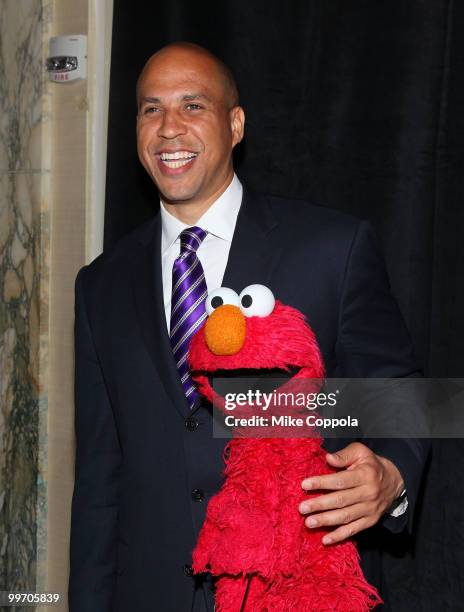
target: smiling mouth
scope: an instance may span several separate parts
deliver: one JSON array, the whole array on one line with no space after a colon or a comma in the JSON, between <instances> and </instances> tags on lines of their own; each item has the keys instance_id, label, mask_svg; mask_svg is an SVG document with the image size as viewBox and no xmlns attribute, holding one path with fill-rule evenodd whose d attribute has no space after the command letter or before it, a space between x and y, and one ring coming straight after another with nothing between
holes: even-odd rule
<instances>
[{"instance_id":1,"label":"smiling mouth","mask_svg":"<svg viewBox=\"0 0 464 612\"><path fill-rule=\"evenodd\" d=\"M193 152L187 151L177 151L172 153L162 152L157 155L158 159L162 162L163 165L170 169L177 169L187 165L193 161L196 158L198 154Z\"/></svg>"}]
</instances>

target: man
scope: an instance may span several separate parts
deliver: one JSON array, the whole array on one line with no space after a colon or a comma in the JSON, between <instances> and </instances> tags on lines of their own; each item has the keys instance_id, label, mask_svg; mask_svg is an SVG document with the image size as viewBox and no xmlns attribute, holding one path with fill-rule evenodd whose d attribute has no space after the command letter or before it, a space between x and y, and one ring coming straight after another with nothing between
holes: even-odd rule
<instances>
[{"instance_id":1,"label":"man","mask_svg":"<svg viewBox=\"0 0 464 612\"><path fill-rule=\"evenodd\" d=\"M174 323L185 297L177 295L172 281L184 256L191 257L198 274L189 292L201 287L200 297L184 316L195 314L194 328L202 323L205 292L223 285L239 290L252 283L266 284L280 300L304 311L318 338L329 377L392 377L412 375L415 370L409 338L390 291L375 238L368 224L337 212L294 201L253 195L243 188L233 171L232 150L244 135L244 112L238 103L237 87L228 69L208 51L191 44L179 43L167 46L148 59L137 85L137 137L139 158L161 193L160 214L81 271L76 282L76 476L72 510L70 612L213 610L213 595L210 578L192 576L191 556L209 498L220 488L225 440L213 438L211 408L197 400L181 350L190 330L177 343L171 342L179 323ZM427 448L420 440L373 440L348 444L327 458L338 474L305 480L302 487L323 489L327 493L299 508L310 528L316 525L334 526L325 543L330 546L377 524L396 533L410 525ZM375 559L365 559L364 570L382 589ZM193 238L194 247L185 244L186 236Z\"/></svg>"}]
</instances>

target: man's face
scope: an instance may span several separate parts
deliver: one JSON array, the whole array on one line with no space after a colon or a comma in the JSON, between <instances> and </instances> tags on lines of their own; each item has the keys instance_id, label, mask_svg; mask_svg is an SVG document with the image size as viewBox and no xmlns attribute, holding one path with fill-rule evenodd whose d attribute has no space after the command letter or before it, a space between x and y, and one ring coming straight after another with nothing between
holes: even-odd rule
<instances>
[{"instance_id":1,"label":"man's face","mask_svg":"<svg viewBox=\"0 0 464 612\"><path fill-rule=\"evenodd\" d=\"M239 107L230 108L225 86L218 67L210 58L194 52L183 50L171 50L153 58L144 69L138 87L137 143L140 161L154 181L166 202L173 204L192 203L204 204L214 201L225 189L233 176L232 149L243 137L243 110Z\"/></svg>"}]
</instances>

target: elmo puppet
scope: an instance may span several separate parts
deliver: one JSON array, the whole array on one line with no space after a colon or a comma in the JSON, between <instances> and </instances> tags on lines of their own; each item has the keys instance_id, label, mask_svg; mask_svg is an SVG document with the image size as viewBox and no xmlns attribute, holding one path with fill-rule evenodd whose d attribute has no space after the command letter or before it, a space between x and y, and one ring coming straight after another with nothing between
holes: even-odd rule
<instances>
[{"instance_id":1,"label":"elmo puppet","mask_svg":"<svg viewBox=\"0 0 464 612\"><path fill-rule=\"evenodd\" d=\"M348 541L325 547L321 541L327 528L308 529L297 507L305 498L317 496L318 492L306 493L300 486L306 477L334 472L326 463L321 437L317 432L305 430L303 437L278 437L278 428L266 428L269 437L263 437L263 429L250 438L250 428L237 429L225 449L225 480L220 492L209 501L205 522L193 554L193 566L196 573L209 572L216 577L216 608L217 612L362 611L371 609L381 602L376 589L368 584L359 565L359 557L354 542ZM278 373L292 376L284 386L285 390L301 391L303 382L306 390L319 389L324 377L324 367L315 336L301 312L274 299L272 292L264 285L250 285L239 294L229 288L221 288L209 294L206 304L208 317L205 324L192 338L189 355L190 367L200 393L225 413L224 400L213 389L209 378L227 373ZM274 403L267 411L267 416L288 413L289 409ZM247 407L241 406L238 416L245 414Z\"/></svg>"}]
</instances>

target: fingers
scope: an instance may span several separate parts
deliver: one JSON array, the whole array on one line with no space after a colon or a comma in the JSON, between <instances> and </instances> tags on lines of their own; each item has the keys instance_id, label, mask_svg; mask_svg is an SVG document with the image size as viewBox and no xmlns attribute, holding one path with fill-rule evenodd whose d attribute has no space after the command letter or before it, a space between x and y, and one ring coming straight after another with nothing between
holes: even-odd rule
<instances>
[{"instance_id":1,"label":"fingers","mask_svg":"<svg viewBox=\"0 0 464 612\"><path fill-rule=\"evenodd\" d=\"M348 526L360 519L366 519L366 504L362 503L347 507L331 511L324 512L323 514L310 516L305 521L306 526L312 528L338 526ZM347 534L350 530L344 529ZM350 537L349 534L344 537Z\"/></svg>"},{"instance_id":2,"label":"fingers","mask_svg":"<svg viewBox=\"0 0 464 612\"><path fill-rule=\"evenodd\" d=\"M359 486L363 484L361 476L358 471L345 471L347 470L341 472L313 477L306 479L302 481L302 488L307 491L322 489L340 490Z\"/></svg>"},{"instance_id":3,"label":"fingers","mask_svg":"<svg viewBox=\"0 0 464 612\"><path fill-rule=\"evenodd\" d=\"M364 459L373 454L373 452L365 445L359 442L354 442L334 453L329 453L326 455L326 459L329 464L335 467L346 467L357 461Z\"/></svg>"},{"instance_id":4,"label":"fingers","mask_svg":"<svg viewBox=\"0 0 464 612\"><path fill-rule=\"evenodd\" d=\"M325 545L335 544L348 539L352 537L364 529L372 526L375 523L365 518L361 518L351 522L336 529L329 534L324 535L321 542Z\"/></svg>"},{"instance_id":5,"label":"fingers","mask_svg":"<svg viewBox=\"0 0 464 612\"><path fill-rule=\"evenodd\" d=\"M359 503L351 506L345 507L338 509L324 512L320 514L313 514L306 519L305 522L306 526L310 528L329 527L345 525L348 525L357 520L362 518L366 519L370 513L370 509L366 503Z\"/></svg>"},{"instance_id":6,"label":"fingers","mask_svg":"<svg viewBox=\"0 0 464 612\"><path fill-rule=\"evenodd\" d=\"M300 514L306 514L341 508L353 505L360 502L365 501L368 493L366 487L355 487L357 488L349 489L344 491L325 494L312 499L303 501L299 507Z\"/></svg>"}]
</instances>

